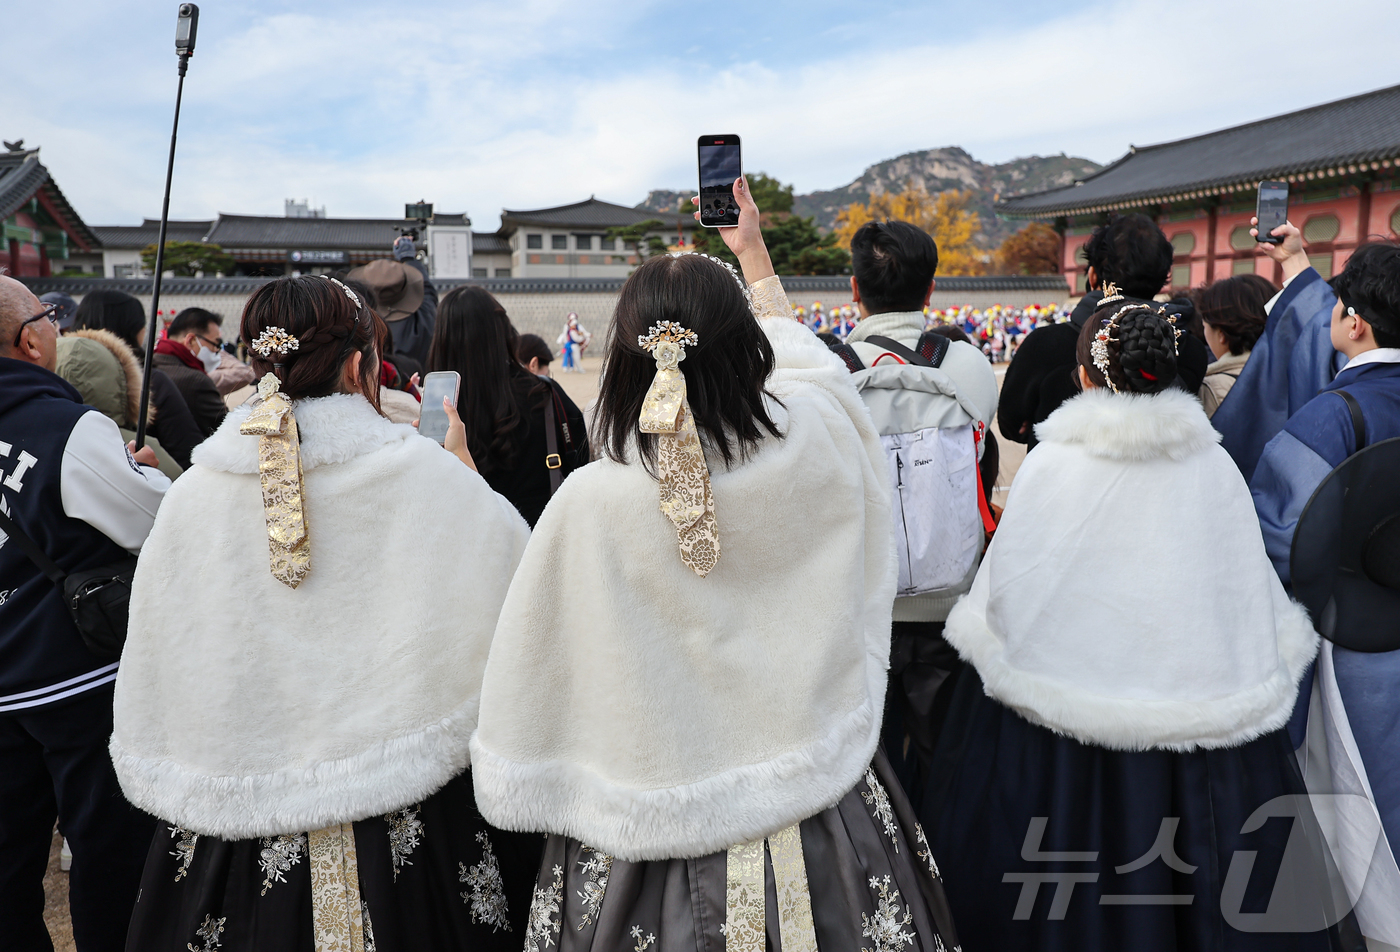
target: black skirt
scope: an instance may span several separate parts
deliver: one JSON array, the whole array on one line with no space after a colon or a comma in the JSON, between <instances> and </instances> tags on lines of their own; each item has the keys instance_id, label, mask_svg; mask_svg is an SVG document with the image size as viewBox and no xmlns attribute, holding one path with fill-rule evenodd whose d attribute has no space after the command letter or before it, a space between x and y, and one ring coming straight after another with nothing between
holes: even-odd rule
<instances>
[{"instance_id":1,"label":"black skirt","mask_svg":"<svg viewBox=\"0 0 1400 952\"><path fill-rule=\"evenodd\" d=\"M865 777L835 806L799 823L799 832L810 904L810 932L817 949L839 952L953 952L958 946L939 874L911 808L881 752ZM728 853L723 851L698 858L632 862L612 858L569 837L549 836L535 889L525 952L720 952L743 945L727 940L729 914L727 885ZM803 933L791 924L803 916L793 902L790 873L775 875L776 835L756 847L763 863L762 921L754 921L758 943L775 952L783 952L784 935Z\"/></svg>"},{"instance_id":2,"label":"black skirt","mask_svg":"<svg viewBox=\"0 0 1400 952\"><path fill-rule=\"evenodd\" d=\"M544 838L540 835L505 832L488 825L476 809L469 770L420 803L400 811L353 823L367 952L413 952L459 950L520 950ZM232 841L194 835L162 823L149 852L126 946L132 952L315 952L306 834Z\"/></svg>"},{"instance_id":3,"label":"black skirt","mask_svg":"<svg viewBox=\"0 0 1400 952\"><path fill-rule=\"evenodd\" d=\"M1073 950L1077 952L1191 952L1329 950L1339 939L1331 924L1347 911L1330 903L1327 861L1285 731L1279 730L1232 748L1179 753L1162 750L1125 752L1088 745L1033 724L985 694L977 672L968 665L958 675L921 813L947 881L947 896L968 950Z\"/></svg>"}]
</instances>

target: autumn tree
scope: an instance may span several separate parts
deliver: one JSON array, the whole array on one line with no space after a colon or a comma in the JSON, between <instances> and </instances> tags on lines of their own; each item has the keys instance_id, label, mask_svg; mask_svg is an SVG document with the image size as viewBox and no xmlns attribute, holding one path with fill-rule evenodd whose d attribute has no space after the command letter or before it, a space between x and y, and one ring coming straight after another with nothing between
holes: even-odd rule
<instances>
[{"instance_id":1,"label":"autumn tree","mask_svg":"<svg viewBox=\"0 0 1400 952\"><path fill-rule=\"evenodd\" d=\"M197 272L212 273L232 271L235 261L217 244L188 241L166 241L163 268L177 276L194 276ZM141 251L142 266L148 271L154 271L157 254L157 245L153 242Z\"/></svg>"},{"instance_id":2,"label":"autumn tree","mask_svg":"<svg viewBox=\"0 0 1400 952\"><path fill-rule=\"evenodd\" d=\"M998 273L1012 275L1052 275L1060 273L1061 237L1053 227L1041 222L1033 222L1006 238L996 253L995 262Z\"/></svg>"},{"instance_id":3,"label":"autumn tree","mask_svg":"<svg viewBox=\"0 0 1400 952\"><path fill-rule=\"evenodd\" d=\"M804 218L793 214L794 188L760 171L748 176L749 190L760 211L760 229L776 273L794 275L826 275L849 273L850 253L839 245L835 233L822 235L813 218ZM737 259L724 243L717 230L702 227L695 233L694 250L725 260L737 267Z\"/></svg>"},{"instance_id":4,"label":"autumn tree","mask_svg":"<svg viewBox=\"0 0 1400 952\"><path fill-rule=\"evenodd\" d=\"M980 228L980 215L966 208L973 194L967 191L946 191L931 195L922 187L911 183L903 192L872 194L868 203L853 203L838 214L835 234L842 246L849 248L852 237L861 226L872 220L900 220L914 225L929 234L938 246L938 271L940 275L971 275L985 273L987 256L975 245L974 238Z\"/></svg>"}]
</instances>

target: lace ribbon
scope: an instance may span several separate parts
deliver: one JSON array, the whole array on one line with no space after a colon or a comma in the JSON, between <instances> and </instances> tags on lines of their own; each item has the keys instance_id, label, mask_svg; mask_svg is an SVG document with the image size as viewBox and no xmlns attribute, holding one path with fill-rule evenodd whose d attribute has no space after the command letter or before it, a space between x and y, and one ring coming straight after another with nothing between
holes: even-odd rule
<instances>
[{"instance_id":1,"label":"lace ribbon","mask_svg":"<svg viewBox=\"0 0 1400 952\"><path fill-rule=\"evenodd\" d=\"M315 947L316 952L366 952L363 911L359 889L357 854L352 823L342 823L308 833L308 846L313 902L312 910Z\"/></svg>"},{"instance_id":2,"label":"lace ribbon","mask_svg":"<svg viewBox=\"0 0 1400 952\"><path fill-rule=\"evenodd\" d=\"M258 390L263 399L252 410L240 428L241 434L259 437L259 470L269 544L270 569L276 579L295 589L304 579L309 569L310 555L303 494L303 473L299 449L300 440L291 400L279 390L277 378L269 372L260 382Z\"/></svg>"},{"instance_id":3,"label":"lace ribbon","mask_svg":"<svg viewBox=\"0 0 1400 952\"><path fill-rule=\"evenodd\" d=\"M677 367L679 348L662 344L656 348L657 372L644 400L639 422L641 432L661 435L658 444L659 508L675 524L682 561L700 577L705 577L717 562L720 550L709 472L687 400L685 378Z\"/></svg>"},{"instance_id":4,"label":"lace ribbon","mask_svg":"<svg viewBox=\"0 0 1400 952\"><path fill-rule=\"evenodd\" d=\"M764 952L766 931L765 840L759 840L730 848L726 857L726 922L724 930L726 952ZM785 952L817 952L810 893L799 826L795 824L765 839L773 863L781 948Z\"/></svg>"}]
</instances>

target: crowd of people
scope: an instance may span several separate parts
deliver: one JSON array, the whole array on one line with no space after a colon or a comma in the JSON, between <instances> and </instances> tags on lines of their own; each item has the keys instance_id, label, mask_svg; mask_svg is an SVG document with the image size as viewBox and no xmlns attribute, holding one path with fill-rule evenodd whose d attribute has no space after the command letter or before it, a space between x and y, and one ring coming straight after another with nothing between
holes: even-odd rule
<instances>
[{"instance_id":1,"label":"crowd of people","mask_svg":"<svg viewBox=\"0 0 1400 952\"><path fill-rule=\"evenodd\" d=\"M389 258L348 273L278 278L252 293L235 330L208 309L181 310L155 343L145 446L136 448L147 318L138 299L111 290L47 302L0 276L0 922L5 949L48 950L42 880L55 825L71 847L70 906L77 949L141 952L386 952L485 948L551 952L1086 950L1355 950L1400 945L1400 646L1395 613L1400 565L1389 441L1400 435L1400 245L1365 243L1329 283L1310 267L1298 229L1286 223L1260 246L1285 279L1237 276L1161 301L1173 248L1149 217L1112 215L1085 245L1088 291L1069 312L1048 306L930 309L939 251L928 234L903 221L868 222L852 237L852 303L792 308L766 249L744 179L734 185L739 224L720 233L741 267L684 251L648 258L624 283L607 337L597 403L584 414L548 374L553 359L573 366L591 337L573 314L555 344L517 331L500 300L470 283L439 296L407 237ZM442 445L417 433L423 375L461 375ZM1032 448L998 510L996 435Z\"/></svg>"}]
</instances>

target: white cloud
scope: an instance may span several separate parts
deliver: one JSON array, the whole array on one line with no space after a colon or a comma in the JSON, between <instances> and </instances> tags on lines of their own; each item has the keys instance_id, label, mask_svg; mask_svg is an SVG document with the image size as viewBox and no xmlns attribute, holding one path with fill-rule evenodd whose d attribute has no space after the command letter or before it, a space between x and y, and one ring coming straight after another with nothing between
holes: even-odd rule
<instances>
[{"instance_id":1,"label":"white cloud","mask_svg":"<svg viewBox=\"0 0 1400 952\"><path fill-rule=\"evenodd\" d=\"M746 165L796 183L799 191L843 185L871 163L909 150L957 144L984 161L1064 151L1107 162L1127 147L1205 131L1396 82L1387 62L1400 10L1391 0L1342 0L1321 11L1312 0L1281 0L1269 6L1214 0L1127 0L996 35L937 38L938 14L930 8L927 31L872 48L837 48L801 61L780 59L710 65L698 55L666 55L694 11L677 7L673 37L637 36L646 8L536 1L434 9L367 7L345 14L202 11L200 50L190 68L172 215L197 218L223 212L278 214L284 197L310 197L336 215L393 215L403 202L426 198L444 211L469 210L479 227L493 227L501 206L524 208L598 197L631 204L653 187L688 187L694 182L694 139L702 132L738 132L744 139ZM75 40L73 67L61 76L42 71L0 117L0 129L44 146L44 160L89 222L131 221L158 213L175 71L167 44L83 58ZM1297 61L1301 30L1313 47L1307 68Z\"/></svg>"}]
</instances>

